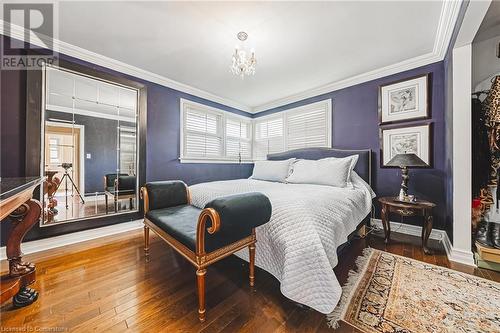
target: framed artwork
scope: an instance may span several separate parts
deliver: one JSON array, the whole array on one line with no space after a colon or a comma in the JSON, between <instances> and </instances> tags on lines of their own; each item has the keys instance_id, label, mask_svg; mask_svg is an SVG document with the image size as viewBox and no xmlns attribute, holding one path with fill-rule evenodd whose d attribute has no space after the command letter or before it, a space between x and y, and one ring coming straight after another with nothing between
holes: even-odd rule
<instances>
[{"instance_id":1,"label":"framed artwork","mask_svg":"<svg viewBox=\"0 0 500 333\"><path fill-rule=\"evenodd\" d=\"M379 87L379 120L380 124L384 124L419 119L427 119L430 115L430 107L428 90L430 85L429 82L429 74L423 75L384 85Z\"/></svg>"},{"instance_id":2,"label":"framed artwork","mask_svg":"<svg viewBox=\"0 0 500 333\"><path fill-rule=\"evenodd\" d=\"M422 125L404 126L395 128L381 129L381 167L386 167L386 165L395 155L403 153L413 153L420 157L430 167L432 163L432 124L426 124Z\"/></svg>"}]
</instances>

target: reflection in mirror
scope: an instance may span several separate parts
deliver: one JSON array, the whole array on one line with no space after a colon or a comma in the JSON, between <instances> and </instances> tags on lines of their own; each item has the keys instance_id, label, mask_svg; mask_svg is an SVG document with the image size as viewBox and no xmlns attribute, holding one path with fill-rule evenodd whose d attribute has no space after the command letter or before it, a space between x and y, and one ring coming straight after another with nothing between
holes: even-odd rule
<instances>
[{"instance_id":1,"label":"reflection in mirror","mask_svg":"<svg viewBox=\"0 0 500 333\"><path fill-rule=\"evenodd\" d=\"M45 226L97 216L137 210L137 106L138 94L137 90L59 68L47 67L45 71L45 102L43 122L44 134L42 170L47 178L42 197L45 212L42 225Z\"/></svg>"}]
</instances>

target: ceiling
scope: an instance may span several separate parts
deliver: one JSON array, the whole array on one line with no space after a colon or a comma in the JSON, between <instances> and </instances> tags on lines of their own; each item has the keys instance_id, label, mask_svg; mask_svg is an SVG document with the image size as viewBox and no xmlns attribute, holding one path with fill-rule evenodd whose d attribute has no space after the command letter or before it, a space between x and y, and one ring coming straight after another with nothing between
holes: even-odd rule
<instances>
[{"instance_id":1,"label":"ceiling","mask_svg":"<svg viewBox=\"0 0 500 333\"><path fill-rule=\"evenodd\" d=\"M353 77L358 75L432 53L436 43L444 3L436 1L297 2L136 2L132 1L90 2L69 2L59 2L59 40L139 68L182 84L202 90L225 100L237 102L248 110L261 110L274 101ZM246 45L255 49L258 63L255 76L242 79L231 74L229 69L238 31L245 31L250 35Z\"/></svg>"},{"instance_id":2,"label":"ceiling","mask_svg":"<svg viewBox=\"0 0 500 333\"><path fill-rule=\"evenodd\" d=\"M486 40L492 38L500 36L500 1L492 1L475 37L473 42L478 42Z\"/></svg>"}]
</instances>

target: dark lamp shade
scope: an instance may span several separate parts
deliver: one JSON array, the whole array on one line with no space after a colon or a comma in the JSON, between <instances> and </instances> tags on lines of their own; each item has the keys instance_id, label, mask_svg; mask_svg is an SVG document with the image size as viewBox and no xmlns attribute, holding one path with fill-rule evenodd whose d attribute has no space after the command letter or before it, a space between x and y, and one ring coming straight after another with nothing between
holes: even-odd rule
<instances>
[{"instance_id":1,"label":"dark lamp shade","mask_svg":"<svg viewBox=\"0 0 500 333\"><path fill-rule=\"evenodd\" d=\"M411 153L409 154L398 154L391 159L386 165L387 166L400 167L424 167L429 166L415 154Z\"/></svg>"}]
</instances>

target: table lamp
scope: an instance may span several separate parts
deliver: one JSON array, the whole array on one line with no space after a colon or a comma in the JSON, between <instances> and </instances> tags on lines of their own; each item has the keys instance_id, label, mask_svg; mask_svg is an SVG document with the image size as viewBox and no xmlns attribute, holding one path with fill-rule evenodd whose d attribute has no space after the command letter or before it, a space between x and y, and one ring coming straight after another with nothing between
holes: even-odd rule
<instances>
[{"instance_id":1,"label":"table lamp","mask_svg":"<svg viewBox=\"0 0 500 333\"><path fill-rule=\"evenodd\" d=\"M412 199L408 194L408 183L409 179L408 170L409 167L427 167L428 165L415 154L412 153L396 154L386 165L387 166L400 167L401 169L402 180L400 192L398 198L399 201L408 202L414 201L414 196Z\"/></svg>"}]
</instances>

